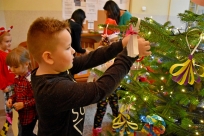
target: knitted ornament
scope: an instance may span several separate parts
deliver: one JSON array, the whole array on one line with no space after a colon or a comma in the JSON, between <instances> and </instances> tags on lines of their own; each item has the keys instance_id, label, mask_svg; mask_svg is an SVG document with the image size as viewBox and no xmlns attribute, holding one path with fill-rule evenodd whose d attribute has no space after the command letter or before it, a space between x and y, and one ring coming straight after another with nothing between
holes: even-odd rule
<instances>
[{"instance_id":1,"label":"knitted ornament","mask_svg":"<svg viewBox=\"0 0 204 136\"><path fill-rule=\"evenodd\" d=\"M142 129L141 132L145 133L148 136L160 136L161 133L162 135L165 131L165 128L166 124L164 120L160 116L153 114L155 115L149 116L149 115L140 119L144 122L145 122L145 124Z\"/></svg>"},{"instance_id":2,"label":"knitted ornament","mask_svg":"<svg viewBox=\"0 0 204 136\"><path fill-rule=\"evenodd\" d=\"M13 27L14 26L10 26L8 30L5 29L5 27L0 27L0 37L2 35L6 32L10 32L10 31Z\"/></svg>"}]
</instances>

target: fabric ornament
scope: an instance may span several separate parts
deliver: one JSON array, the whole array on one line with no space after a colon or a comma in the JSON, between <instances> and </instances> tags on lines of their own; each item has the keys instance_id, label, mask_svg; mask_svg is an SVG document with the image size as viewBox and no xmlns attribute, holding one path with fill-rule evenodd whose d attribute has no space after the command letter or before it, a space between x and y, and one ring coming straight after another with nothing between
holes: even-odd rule
<instances>
[{"instance_id":1,"label":"fabric ornament","mask_svg":"<svg viewBox=\"0 0 204 136\"><path fill-rule=\"evenodd\" d=\"M169 71L171 75L172 74L173 75L172 79L180 85L187 85L189 83L191 85L193 85L195 81L194 72L195 74L196 72L197 78L196 82L200 82L200 77L204 77L204 67L201 66L194 63L196 62L193 59L193 55L200 43L201 42L203 33L202 34L201 32L199 41L189 56L187 61L181 64L176 64L172 65ZM189 49L191 52L189 43L188 41L188 37L187 36L189 32L199 30L197 29L192 29L192 30L188 32L186 36L186 41ZM201 68L203 72L200 74L198 74L195 68L195 66ZM174 69L178 68L176 67L181 67L178 71L174 72Z\"/></svg>"},{"instance_id":2,"label":"fabric ornament","mask_svg":"<svg viewBox=\"0 0 204 136\"><path fill-rule=\"evenodd\" d=\"M153 116L146 116L146 118L142 118L142 121L145 122L146 122L141 131L142 132L146 134L146 136L160 136L161 133L162 135L165 131L165 128L166 124L164 120L159 116L154 114Z\"/></svg>"},{"instance_id":3,"label":"fabric ornament","mask_svg":"<svg viewBox=\"0 0 204 136\"><path fill-rule=\"evenodd\" d=\"M112 123L112 128L116 130L116 132L119 132L121 136L122 135L126 134L130 135L131 133L133 134L135 130L139 129L138 128L138 125L137 124L130 121L130 115L126 113L123 112L127 110L125 109L129 109L129 106L125 105L121 105L123 106L120 109L120 111L118 117L117 117L112 121L113 125Z\"/></svg>"},{"instance_id":4,"label":"fabric ornament","mask_svg":"<svg viewBox=\"0 0 204 136\"><path fill-rule=\"evenodd\" d=\"M129 28L126 32L126 36L129 35L131 35L127 45L127 48L128 56L133 57L135 57L139 55L138 44L138 42L137 35L139 31L139 27L141 19L139 18L138 17L138 21L135 27L131 24Z\"/></svg>"}]
</instances>

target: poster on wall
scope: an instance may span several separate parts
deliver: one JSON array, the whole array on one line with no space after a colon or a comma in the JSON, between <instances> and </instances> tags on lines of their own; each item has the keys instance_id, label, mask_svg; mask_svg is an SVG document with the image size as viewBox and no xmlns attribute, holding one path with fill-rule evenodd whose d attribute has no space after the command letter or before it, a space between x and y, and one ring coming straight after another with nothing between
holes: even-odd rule
<instances>
[{"instance_id":1,"label":"poster on wall","mask_svg":"<svg viewBox=\"0 0 204 136\"><path fill-rule=\"evenodd\" d=\"M92 22L97 20L98 16L98 10L103 10L103 7L107 1L108 0L62 0L62 15L63 19L68 19L70 18L72 13L77 9L81 9L85 11L86 13L86 20L90 21L88 22L92 21ZM117 3L120 9L129 10L129 4L130 0L112 0L115 1Z\"/></svg>"},{"instance_id":2,"label":"poster on wall","mask_svg":"<svg viewBox=\"0 0 204 136\"><path fill-rule=\"evenodd\" d=\"M87 1L85 0L74 0L75 6L83 6L83 4Z\"/></svg>"},{"instance_id":3,"label":"poster on wall","mask_svg":"<svg viewBox=\"0 0 204 136\"><path fill-rule=\"evenodd\" d=\"M87 18L88 22L90 21L94 22L92 21L97 21L98 15L97 17L98 13L97 15L98 11L97 2L96 0L86 0L86 20Z\"/></svg>"},{"instance_id":4,"label":"poster on wall","mask_svg":"<svg viewBox=\"0 0 204 136\"><path fill-rule=\"evenodd\" d=\"M75 9L75 3L71 0L63 0L62 3L62 18L65 20L71 18L71 16Z\"/></svg>"},{"instance_id":5,"label":"poster on wall","mask_svg":"<svg viewBox=\"0 0 204 136\"><path fill-rule=\"evenodd\" d=\"M120 0L115 3L118 3L119 8L125 10L129 10L129 4L130 0Z\"/></svg>"},{"instance_id":6,"label":"poster on wall","mask_svg":"<svg viewBox=\"0 0 204 136\"><path fill-rule=\"evenodd\" d=\"M107 0L98 0L98 10L103 10L103 6L104 6Z\"/></svg>"}]
</instances>

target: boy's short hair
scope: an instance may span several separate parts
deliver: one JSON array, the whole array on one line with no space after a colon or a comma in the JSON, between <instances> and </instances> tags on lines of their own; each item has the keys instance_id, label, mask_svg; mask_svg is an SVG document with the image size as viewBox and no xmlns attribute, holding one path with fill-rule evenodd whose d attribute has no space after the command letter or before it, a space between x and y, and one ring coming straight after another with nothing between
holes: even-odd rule
<instances>
[{"instance_id":1,"label":"boy's short hair","mask_svg":"<svg viewBox=\"0 0 204 136\"><path fill-rule=\"evenodd\" d=\"M27 36L27 41L28 49L31 54L37 62L41 62L41 60L43 52L48 51L54 51L56 48L56 37L60 31L67 29L69 31L68 23L65 21L61 21L57 19L46 17L47 18L41 17L39 17L32 23L28 31Z\"/></svg>"}]
</instances>

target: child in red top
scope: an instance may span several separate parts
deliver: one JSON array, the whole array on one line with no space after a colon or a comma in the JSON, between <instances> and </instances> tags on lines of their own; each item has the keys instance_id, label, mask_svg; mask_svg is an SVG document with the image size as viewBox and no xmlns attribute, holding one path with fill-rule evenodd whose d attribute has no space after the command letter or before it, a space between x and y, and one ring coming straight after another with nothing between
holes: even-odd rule
<instances>
[{"instance_id":1,"label":"child in red top","mask_svg":"<svg viewBox=\"0 0 204 136\"><path fill-rule=\"evenodd\" d=\"M14 82L15 75L10 71L8 66L6 64L6 57L9 52L11 51L9 49L11 45L12 36L11 38L10 30L12 27L8 30L7 31L4 27L0 27L0 82L1 80L0 87L0 91L1 89L4 93L5 102L6 101L7 101L9 96L10 97L13 93L13 87L12 85ZM11 109L6 107L6 105L5 104L6 118L7 120L11 125L12 121L12 111Z\"/></svg>"},{"instance_id":2,"label":"child in red top","mask_svg":"<svg viewBox=\"0 0 204 136\"><path fill-rule=\"evenodd\" d=\"M108 24L113 25L117 25L116 21L114 20L115 19L107 18L105 22L105 24L107 24L110 25ZM111 34L115 33L115 31L107 28L106 30L105 28L103 34L111 35Z\"/></svg>"},{"instance_id":3,"label":"child in red top","mask_svg":"<svg viewBox=\"0 0 204 136\"><path fill-rule=\"evenodd\" d=\"M109 25L117 25L116 21L114 19L108 18L107 18L105 22L105 24L107 24L106 28L104 30L102 37L101 45L104 46L110 45L110 38L112 42L113 42L115 38L118 39L118 31L117 31L113 29L108 28Z\"/></svg>"},{"instance_id":4,"label":"child in red top","mask_svg":"<svg viewBox=\"0 0 204 136\"><path fill-rule=\"evenodd\" d=\"M11 71L17 75L14 82L14 94L10 97L9 98L7 102L7 106L10 108L13 107L19 114L19 120L21 128L18 132L23 136L32 136L36 135L33 132L37 119L37 113L35 105L35 101L34 99L33 92L30 81L31 81L30 76L31 78L30 65L30 59L28 51L23 47L19 46L11 51L7 56L6 58L6 62L10 67Z\"/></svg>"}]
</instances>

